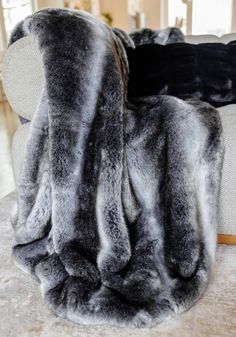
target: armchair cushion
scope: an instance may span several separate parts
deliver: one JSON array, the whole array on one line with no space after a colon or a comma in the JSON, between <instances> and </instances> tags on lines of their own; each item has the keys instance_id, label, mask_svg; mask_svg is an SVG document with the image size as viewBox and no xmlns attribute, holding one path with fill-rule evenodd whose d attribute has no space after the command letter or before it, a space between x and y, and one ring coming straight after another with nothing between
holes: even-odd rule
<instances>
[{"instance_id":1,"label":"armchair cushion","mask_svg":"<svg viewBox=\"0 0 236 337\"><path fill-rule=\"evenodd\" d=\"M186 35L185 38L185 42L193 44L206 43L224 43L226 44L234 40L236 40L236 33L228 33L230 34L225 34L220 37L217 36L212 34L193 35Z\"/></svg>"},{"instance_id":2,"label":"armchair cushion","mask_svg":"<svg viewBox=\"0 0 236 337\"><path fill-rule=\"evenodd\" d=\"M19 126L16 131L13 137L12 144L12 151L11 149L12 155L13 170L14 178L17 186L19 182L19 181L22 164L25 152L26 145L29 134L30 127L31 123L29 122L27 123Z\"/></svg>"},{"instance_id":3,"label":"armchair cushion","mask_svg":"<svg viewBox=\"0 0 236 337\"><path fill-rule=\"evenodd\" d=\"M2 72L4 90L13 109L17 114L27 120L31 120L37 104L40 94L42 90L44 77L43 70L42 57L39 51L36 41L31 37L25 37L19 40L10 46L5 53Z\"/></svg>"},{"instance_id":4,"label":"armchair cushion","mask_svg":"<svg viewBox=\"0 0 236 337\"><path fill-rule=\"evenodd\" d=\"M219 217L219 232L223 234L236 235L236 169L236 104L234 104L219 108L219 109L223 130L224 139L225 147L225 154L223 164L222 177L220 190Z\"/></svg>"}]
</instances>

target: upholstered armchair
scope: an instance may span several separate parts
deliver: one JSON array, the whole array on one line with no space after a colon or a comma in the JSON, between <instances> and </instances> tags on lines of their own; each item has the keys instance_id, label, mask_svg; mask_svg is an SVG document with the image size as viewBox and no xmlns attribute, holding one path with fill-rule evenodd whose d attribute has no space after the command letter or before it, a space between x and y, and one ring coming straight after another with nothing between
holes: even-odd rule
<instances>
[{"instance_id":1,"label":"upholstered armchair","mask_svg":"<svg viewBox=\"0 0 236 337\"><path fill-rule=\"evenodd\" d=\"M41 92L43 87L44 78L42 62L41 56L38 50L37 44L32 37L26 37L19 40L9 47L5 55L3 66L3 74L2 74L5 93L15 113L19 115L22 123L16 131L13 139L12 150L13 167L16 184L18 184L23 155L30 128L31 121ZM218 234L225 234L221 237L221 241L231 243L236 242L236 151L236 104L233 104L219 108L220 115L222 123L225 142L225 157L223 167L222 183L220 193L219 223ZM236 40L236 34L227 34L220 38L213 35L191 36L186 36L186 42L193 43L216 42L227 43L232 40Z\"/></svg>"}]
</instances>

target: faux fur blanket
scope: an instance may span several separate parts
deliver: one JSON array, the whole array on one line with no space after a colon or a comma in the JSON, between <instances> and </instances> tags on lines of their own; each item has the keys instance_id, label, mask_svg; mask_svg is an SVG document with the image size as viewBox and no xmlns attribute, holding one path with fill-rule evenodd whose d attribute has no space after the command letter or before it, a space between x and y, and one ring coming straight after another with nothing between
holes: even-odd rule
<instances>
[{"instance_id":1,"label":"faux fur blanket","mask_svg":"<svg viewBox=\"0 0 236 337\"><path fill-rule=\"evenodd\" d=\"M137 48L127 48L127 52L130 69L130 76L128 92L130 96L157 95L162 94L171 95L183 99L195 98L209 103L216 107L218 107L236 103L236 41L233 41L228 44L218 43L205 43L199 44L177 43L166 45L151 44L138 46Z\"/></svg>"},{"instance_id":2,"label":"faux fur blanket","mask_svg":"<svg viewBox=\"0 0 236 337\"><path fill-rule=\"evenodd\" d=\"M115 32L89 15L82 12L49 9L37 12L15 28L10 43L30 33L37 39L43 58L45 77L45 86L33 120L18 190L18 208L13 223L16 241L14 256L18 266L31 274L40 282L42 294L51 309L60 316L81 324L113 324L123 326L149 326L164 320L191 307L202 295L208 283L215 252L218 196L223 150L220 119L216 110L208 104L197 101L186 102L170 96L144 97L127 102L127 84L129 68L122 38Z\"/></svg>"},{"instance_id":3,"label":"faux fur blanket","mask_svg":"<svg viewBox=\"0 0 236 337\"><path fill-rule=\"evenodd\" d=\"M176 43L184 42L184 36L181 30L177 28L173 27L171 27L161 30L153 30L148 28L144 28L139 30L137 30L131 33L130 36L133 41L135 46L143 45L148 44L153 44L166 45Z\"/></svg>"}]
</instances>

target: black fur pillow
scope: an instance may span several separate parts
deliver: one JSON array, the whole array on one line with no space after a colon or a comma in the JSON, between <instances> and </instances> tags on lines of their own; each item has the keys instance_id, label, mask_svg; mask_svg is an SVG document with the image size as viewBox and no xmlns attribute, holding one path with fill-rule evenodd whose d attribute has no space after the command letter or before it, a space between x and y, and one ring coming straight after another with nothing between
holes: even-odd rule
<instances>
[{"instance_id":1,"label":"black fur pillow","mask_svg":"<svg viewBox=\"0 0 236 337\"><path fill-rule=\"evenodd\" d=\"M134 49L128 47L127 51L130 67L129 90L128 92L129 98L147 95L166 94L175 96L182 99L197 98L210 103L216 107L236 103L236 40L228 44L214 43L205 43L196 45L185 43L179 43L167 45L166 46L153 44L139 46Z\"/></svg>"}]
</instances>

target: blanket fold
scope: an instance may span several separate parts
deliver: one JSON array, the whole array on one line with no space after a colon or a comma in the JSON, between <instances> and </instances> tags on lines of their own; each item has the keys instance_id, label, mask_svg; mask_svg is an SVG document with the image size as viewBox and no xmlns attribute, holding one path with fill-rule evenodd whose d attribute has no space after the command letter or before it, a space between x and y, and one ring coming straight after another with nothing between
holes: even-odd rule
<instances>
[{"instance_id":1,"label":"blanket fold","mask_svg":"<svg viewBox=\"0 0 236 337\"><path fill-rule=\"evenodd\" d=\"M129 68L125 49L129 37L111 29L85 12L49 9L44 9L27 18L16 27L11 38L11 43L28 34L35 36L43 57L45 85L33 119L18 191L18 208L13 224L16 242L13 252L17 264L24 270L30 273L40 282L42 294L51 309L60 316L81 324L113 324L123 326L135 326L152 325L191 307L202 295L208 283L215 252L218 196L223 152L223 143L218 112L209 104L198 101L185 101L169 96L148 96L127 100L127 87Z\"/></svg>"}]
</instances>

